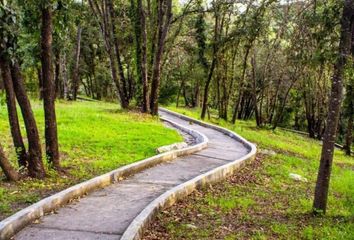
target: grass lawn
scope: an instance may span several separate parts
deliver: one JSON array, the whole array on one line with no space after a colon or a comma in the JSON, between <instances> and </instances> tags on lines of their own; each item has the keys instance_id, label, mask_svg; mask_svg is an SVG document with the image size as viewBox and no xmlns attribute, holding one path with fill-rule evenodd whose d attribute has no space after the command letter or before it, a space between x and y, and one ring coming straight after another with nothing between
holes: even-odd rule
<instances>
[{"instance_id":1,"label":"grass lawn","mask_svg":"<svg viewBox=\"0 0 354 240\"><path fill-rule=\"evenodd\" d=\"M259 151L256 160L224 181L195 192L189 197L160 213L154 221L150 230L145 233L144 239L301 239L354 239L354 158L345 156L339 149L335 152L327 214L323 217L312 217L311 212L315 184L321 149L321 142L292 133L281 130L272 131L265 129L257 129L254 122L238 121L235 126L223 121L212 118L210 122L220 125L236 132L250 141L256 143ZM199 118L199 110L169 107L169 109L194 117ZM308 179L308 182L295 181L289 177L290 173L299 174Z\"/></svg>"},{"instance_id":2,"label":"grass lawn","mask_svg":"<svg viewBox=\"0 0 354 240\"><path fill-rule=\"evenodd\" d=\"M17 183L9 183L5 181L0 181L0 220L20 209L64 188L91 178L130 163L155 155L155 149L160 146L167 145L182 140L181 136L175 131L164 127L158 119L135 112L120 111L117 104L98 102L57 102L57 115L59 140L62 164L67 170L67 175L59 176L55 172L48 170L48 177L44 180L24 180ZM7 116L6 106L0 105L0 133L1 141L10 160L16 165L16 159L10 133ZM40 131L44 154L44 125L43 108L40 102L34 101L33 108ZM25 133L23 123L21 123L23 135ZM0 169L0 178L4 177Z\"/></svg>"}]
</instances>

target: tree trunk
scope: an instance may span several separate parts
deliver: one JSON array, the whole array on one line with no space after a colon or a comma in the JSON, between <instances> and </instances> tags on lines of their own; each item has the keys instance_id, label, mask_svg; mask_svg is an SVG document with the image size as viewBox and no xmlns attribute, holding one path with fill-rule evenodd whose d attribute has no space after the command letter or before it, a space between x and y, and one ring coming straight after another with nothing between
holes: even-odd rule
<instances>
[{"instance_id":1,"label":"tree trunk","mask_svg":"<svg viewBox=\"0 0 354 240\"><path fill-rule=\"evenodd\" d=\"M217 7L215 14L214 12L215 21L214 25L213 54L212 62L209 70L207 79L205 83L203 97L202 108L201 115L201 119L204 119L207 112L208 106L209 88L212 78L217 62L217 58L218 46L217 47L219 36L218 37L219 27L219 12L218 14L219 9Z\"/></svg>"},{"instance_id":2,"label":"tree trunk","mask_svg":"<svg viewBox=\"0 0 354 240\"><path fill-rule=\"evenodd\" d=\"M151 93L150 100L150 110L152 115L158 115L158 100L160 84L161 72L161 61L163 56L165 41L169 28L172 16L172 0L166 0L164 1L158 1L159 10L158 11L158 29L157 48L155 54L152 75ZM164 8L164 4L166 5Z\"/></svg>"},{"instance_id":3,"label":"tree trunk","mask_svg":"<svg viewBox=\"0 0 354 240\"><path fill-rule=\"evenodd\" d=\"M353 139L353 134L352 136L353 128L354 106L354 94L353 83L353 79L351 79L351 81L348 85L346 89L347 91L346 96L349 101L347 108L348 108L347 113L348 117L349 115L346 132L345 144L344 148L346 155L350 156L351 154L351 147ZM354 62L354 24L352 24L352 30L351 47L351 51L352 59ZM352 62L353 66L354 68L354 65ZM354 77L353 75L352 78Z\"/></svg>"},{"instance_id":4,"label":"tree trunk","mask_svg":"<svg viewBox=\"0 0 354 240\"><path fill-rule=\"evenodd\" d=\"M335 141L341 106L343 92L343 75L348 56L350 54L351 40L351 32L354 22L354 0L345 0L341 24L341 34L337 61L334 67L334 71L332 80L331 95L329 103L329 108L327 120L327 125L324 136L321 157L317 180L316 184L313 208L314 213L317 214L321 213L325 214L327 205L327 200L334 150Z\"/></svg>"},{"instance_id":5,"label":"tree trunk","mask_svg":"<svg viewBox=\"0 0 354 240\"><path fill-rule=\"evenodd\" d=\"M58 49L55 54L55 75L54 79L55 85L55 90L56 98L61 98L61 91L62 91L61 87L61 83L60 74L61 71L60 66L61 68L60 60L60 52Z\"/></svg>"},{"instance_id":6,"label":"tree trunk","mask_svg":"<svg viewBox=\"0 0 354 240\"><path fill-rule=\"evenodd\" d=\"M47 158L49 163L55 168L60 168L59 155L59 151L57 133L57 128L55 108L55 90L52 73L52 57L51 59L52 51L52 13L51 6L47 6L42 8L42 19L41 42L41 61L42 65L43 85L44 114L45 116L45 129L46 151Z\"/></svg>"},{"instance_id":7,"label":"tree trunk","mask_svg":"<svg viewBox=\"0 0 354 240\"><path fill-rule=\"evenodd\" d=\"M10 163L6 157L4 152L3 149L2 145L0 143L0 166L8 180L12 181L16 181L19 180L19 175L16 170L12 167Z\"/></svg>"},{"instance_id":8,"label":"tree trunk","mask_svg":"<svg viewBox=\"0 0 354 240\"><path fill-rule=\"evenodd\" d=\"M81 41L82 29L80 25L80 24L78 25L76 42L75 59L75 64L74 68L73 75L72 96L72 97L75 102L77 98L77 94L79 86L79 67L80 59Z\"/></svg>"},{"instance_id":9,"label":"tree trunk","mask_svg":"<svg viewBox=\"0 0 354 240\"><path fill-rule=\"evenodd\" d=\"M122 60L121 59L120 44L117 37L116 32L116 16L114 11L113 4L112 0L108 0L107 3L108 10L107 14L111 20L110 28L111 26L112 42L113 40L111 47L113 47L114 52L118 67L118 72L120 79L118 83L119 87L120 86L118 90L119 92L121 102L121 106L123 109L127 109L129 107L129 103L130 99L128 97L129 93L128 93L126 77L125 76Z\"/></svg>"},{"instance_id":10,"label":"tree trunk","mask_svg":"<svg viewBox=\"0 0 354 240\"><path fill-rule=\"evenodd\" d=\"M149 112L149 95L147 69L146 62L147 64L147 46L146 25L146 21L145 14L143 8L142 0L137 0L137 5L135 13L135 25L136 47L136 52L137 74L139 79L142 85L142 102L141 111L144 113ZM133 8L135 8L135 0L131 0Z\"/></svg>"},{"instance_id":11,"label":"tree trunk","mask_svg":"<svg viewBox=\"0 0 354 240\"><path fill-rule=\"evenodd\" d=\"M259 115L257 100L257 86L256 69L256 55L255 53L251 60L252 64L252 79L253 77L252 86L252 96L254 104L255 115L257 127L260 127L261 125L261 123Z\"/></svg>"},{"instance_id":12,"label":"tree trunk","mask_svg":"<svg viewBox=\"0 0 354 240\"><path fill-rule=\"evenodd\" d=\"M69 97L68 90L68 77L66 60L66 54L65 51L63 55L60 59L60 66L62 82L62 85L60 94L61 98L65 99L66 101Z\"/></svg>"},{"instance_id":13,"label":"tree trunk","mask_svg":"<svg viewBox=\"0 0 354 240\"><path fill-rule=\"evenodd\" d=\"M5 62L4 59L0 58L0 66L5 89L6 93L6 101L7 105L9 122L14 146L16 150L17 157L19 166L27 166L28 157L25 146L23 140L20 127L17 113L16 100L15 92L14 91L11 73L8 63Z\"/></svg>"},{"instance_id":14,"label":"tree trunk","mask_svg":"<svg viewBox=\"0 0 354 240\"><path fill-rule=\"evenodd\" d=\"M89 4L95 17L98 21L103 39L104 40L105 48L109 57L111 72L113 83L117 91L117 94L119 98L120 104L122 108L129 108L129 102L126 85L123 66L121 60L120 53L119 44L118 40L116 36L115 25L115 12L114 12L112 0L101 1L95 0L88 0ZM120 80L118 78L118 74L119 72ZM116 66L118 64L118 72Z\"/></svg>"},{"instance_id":15,"label":"tree trunk","mask_svg":"<svg viewBox=\"0 0 354 240\"><path fill-rule=\"evenodd\" d=\"M213 74L216 64L216 56L214 56L212 62L209 72L207 80L204 87L203 99L202 106L201 119L204 119L207 111L208 106L208 102L209 88L212 78Z\"/></svg>"},{"instance_id":16,"label":"tree trunk","mask_svg":"<svg viewBox=\"0 0 354 240\"><path fill-rule=\"evenodd\" d=\"M42 153L39 136L37 125L34 116L29 99L26 92L23 79L21 75L21 71L18 62L15 61L11 67L11 73L12 79L17 101L21 109L22 114L24 121L26 129L28 142L28 154L29 158L28 165L29 173L31 177L40 178L45 178L45 171L43 166L42 157Z\"/></svg>"},{"instance_id":17,"label":"tree trunk","mask_svg":"<svg viewBox=\"0 0 354 240\"><path fill-rule=\"evenodd\" d=\"M232 118L231 122L233 123L231 124L235 124L237 116L239 109L240 102L243 94L243 88L245 76L246 71L247 67L247 63L248 57L252 44L250 44L246 46L246 48L245 55L243 61L243 67L242 74L239 87L239 93L236 101Z\"/></svg>"},{"instance_id":18,"label":"tree trunk","mask_svg":"<svg viewBox=\"0 0 354 240\"><path fill-rule=\"evenodd\" d=\"M293 86L297 80L296 76L295 78L291 83L285 94L284 98L279 108L279 111L277 111L275 121L274 121L272 129L275 130L283 118L283 114L287 101L288 97Z\"/></svg>"},{"instance_id":19,"label":"tree trunk","mask_svg":"<svg viewBox=\"0 0 354 240\"><path fill-rule=\"evenodd\" d=\"M344 147L346 155L350 156L351 154L351 147L353 139L353 134L352 136L353 128L353 117L354 113L352 113L349 117L347 125L345 141L345 145Z\"/></svg>"},{"instance_id":20,"label":"tree trunk","mask_svg":"<svg viewBox=\"0 0 354 240\"><path fill-rule=\"evenodd\" d=\"M39 88L39 99L42 100L43 100L43 80L42 69L39 67L37 67L37 73Z\"/></svg>"}]
</instances>

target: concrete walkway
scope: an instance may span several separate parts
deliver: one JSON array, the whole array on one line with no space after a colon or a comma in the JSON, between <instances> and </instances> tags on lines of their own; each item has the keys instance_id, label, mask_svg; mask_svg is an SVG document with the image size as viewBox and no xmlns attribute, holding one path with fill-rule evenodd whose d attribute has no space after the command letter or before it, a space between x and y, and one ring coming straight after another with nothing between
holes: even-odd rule
<instances>
[{"instance_id":1,"label":"concrete walkway","mask_svg":"<svg viewBox=\"0 0 354 240\"><path fill-rule=\"evenodd\" d=\"M162 116L180 124L185 125L206 135L209 139L209 143L208 148L194 154L188 156L180 157L170 162L164 163L145 170L129 178L92 193L76 202L59 209L57 213L43 217L38 223L30 225L24 229L13 238L17 240L48 239L62 240L77 239L119 239L133 219L154 199L169 189L195 177L212 169L225 164L247 154L250 151L240 143L218 131L195 124L191 124L187 121L181 119L164 112Z\"/></svg>"}]
</instances>

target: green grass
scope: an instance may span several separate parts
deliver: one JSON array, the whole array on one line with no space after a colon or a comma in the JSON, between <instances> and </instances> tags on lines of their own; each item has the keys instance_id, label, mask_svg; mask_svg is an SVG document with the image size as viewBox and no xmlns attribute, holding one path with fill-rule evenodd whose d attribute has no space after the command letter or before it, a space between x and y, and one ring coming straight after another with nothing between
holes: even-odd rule
<instances>
[{"instance_id":1,"label":"green grass","mask_svg":"<svg viewBox=\"0 0 354 240\"><path fill-rule=\"evenodd\" d=\"M181 136L175 131L164 127L162 123L156 118L136 112L129 112L120 110L117 104L98 102L57 102L57 111L58 133L62 163L69 173L64 176L58 176L55 172L48 170L48 177L44 180L25 180L12 184L0 180L0 219L23 207L59 190L130 163L155 155L155 149L160 146L167 145L182 140ZM15 153L12 144L5 106L0 105L0 131L1 141L10 160L16 165ZM41 140L44 147L44 120L42 106L39 101L33 101L33 108L41 134ZM24 135L24 127L21 121L22 131ZM0 178L4 177L0 169Z\"/></svg>"},{"instance_id":2,"label":"green grass","mask_svg":"<svg viewBox=\"0 0 354 240\"><path fill-rule=\"evenodd\" d=\"M238 173L223 182L197 192L187 199L179 202L174 206L160 214L154 223L152 230L147 233L145 239L155 239L151 236L167 239L354 239L354 158L345 156L342 151L335 151L327 214L323 217L312 217L311 212L315 184L321 150L320 142L312 139L282 130L274 131L256 128L253 121L237 121L236 126L212 117L209 121L234 131L252 142L256 143L260 152L255 162L251 163ZM167 108L199 119L199 109ZM309 182L297 182L289 178L290 173L299 174L307 178ZM276 154L262 154L262 149L273 150ZM197 227L190 228L191 224Z\"/></svg>"}]
</instances>

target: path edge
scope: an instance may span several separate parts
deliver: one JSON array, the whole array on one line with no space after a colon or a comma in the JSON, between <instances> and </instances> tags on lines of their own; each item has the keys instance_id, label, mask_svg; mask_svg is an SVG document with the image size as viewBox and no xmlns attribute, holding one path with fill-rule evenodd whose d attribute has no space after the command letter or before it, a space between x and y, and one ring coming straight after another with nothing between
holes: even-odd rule
<instances>
[{"instance_id":1,"label":"path edge","mask_svg":"<svg viewBox=\"0 0 354 240\"><path fill-rule=\"evenodd\" d=\"M232 138L242 143L249 151L246 155L229 163L218 167L196 177L173 188L167 191L151 202L131 223L123 234L120 240L140 240L142 237L144 232L147 228L156 214L162 209L173 205L176 201L185 197L198 188L221 180L231 175L234 171L242 166L247 162L252 160L256 157L257 150L256 146L237 134L225 128L221 127L201 121L195 119L163 108L160 108L159 110L180 118L223 133Z\"/></svg>"},{"instance_id":2,"label":"path edge","mask_svg":"<svg viewBox=\"0 0 354 240\"><path fill-rule=\"evenodd\" d=\"M180 156L188 155L199 151L207 147L209 140L204 134L186 127L162 117L160 119L173 125L174 127L191 135L196 139L197 144L181 149L159 154L137 162L124 166L70 187L44 199L19 211L0 222L0 239L2 240L9 239L24 228L32 223L33 221L42 217L47 213L49 213L69 203L71 200L76 199L98 189L120 181L124 178L161 163L173 160Z\"/></svg>"}]
</instances>

